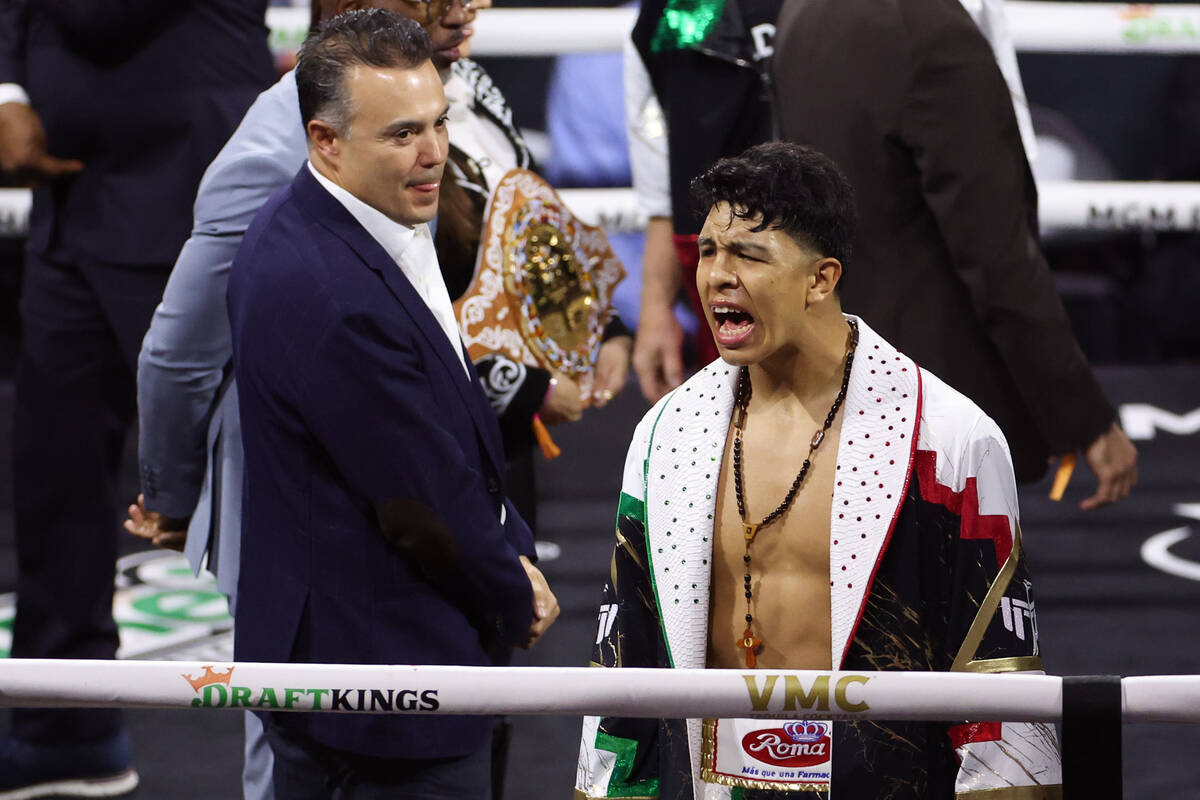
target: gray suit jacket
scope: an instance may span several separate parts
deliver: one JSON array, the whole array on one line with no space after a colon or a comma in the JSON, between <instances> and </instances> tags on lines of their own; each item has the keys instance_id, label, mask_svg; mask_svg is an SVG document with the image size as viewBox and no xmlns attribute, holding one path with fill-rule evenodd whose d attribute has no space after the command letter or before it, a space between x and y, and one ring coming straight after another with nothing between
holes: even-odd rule
<instances>
[{"instance_id":1,"label":"gray suit jacket","mask_svg":"<svg viewBox=\"0 0 1200 800\"><path fill-rule=\"evenodd\" d=\"M236 390L233 385L231 336L226 307L226 289L231 262L253 217L270 196L289 183L307 158L306 140L300 118L295 78L290 72L258 97L227 144L206 171L195 200L193 232L181 251L142 347L138 368L139 456L142 489L148 508L173 517L191 517L185 553L197 572L210 552L208 566L217 574L219 590L231 597L235 593L240 550L242 473L243 456Z\"/></svg>"}]
</instances>

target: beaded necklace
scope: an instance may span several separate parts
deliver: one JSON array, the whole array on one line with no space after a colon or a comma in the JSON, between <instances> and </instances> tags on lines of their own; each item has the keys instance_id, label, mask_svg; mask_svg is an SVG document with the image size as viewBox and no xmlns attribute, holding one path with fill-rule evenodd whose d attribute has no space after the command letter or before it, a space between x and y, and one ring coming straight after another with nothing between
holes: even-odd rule
<instances>
[{"instance_id":1,"label":"beaded necklace","mask_svg":"<svg viewBox=\"0 0 1200 800\"><path fill-rule=\"evenodd\" d=\"M753 597L750 547L759 530L777 520L788 510L799 490L810 468L813 455L825 437L845 399L859 335L856 321L848 320L851 331L850 343L847 350L841 386L821 428L812 437L808 453L786 496L777 508L757 523L747 521L743 487L742 466L742 435L751 393L748 367L741 368L735 393L733 459L735 497L744 535L745 549L743 560L745 565L744 588L746 603L746 628L736 645L745 651L747 668L756 668L756 651L761 649L762 639L754 634L751 606Z\"/></svg>"}]
</instances>

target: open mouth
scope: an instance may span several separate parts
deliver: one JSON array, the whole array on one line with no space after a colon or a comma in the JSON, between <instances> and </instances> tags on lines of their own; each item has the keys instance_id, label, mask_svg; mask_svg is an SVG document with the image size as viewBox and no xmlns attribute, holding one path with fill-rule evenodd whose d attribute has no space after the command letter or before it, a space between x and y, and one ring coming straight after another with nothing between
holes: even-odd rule
<instances>
[{"instance_id":1,"label":"open mouth","mask_svg":"<svg viewBox=\"0 0 1200 800\"><path fill-rule=\"evenodd\" d=\"M716 336L718 343L729 345L737 344L748 336L754 325L755 321L753 316L740 307L732 305L720 305L711 307L713 315Z\"/></svg>"}]
</instances>

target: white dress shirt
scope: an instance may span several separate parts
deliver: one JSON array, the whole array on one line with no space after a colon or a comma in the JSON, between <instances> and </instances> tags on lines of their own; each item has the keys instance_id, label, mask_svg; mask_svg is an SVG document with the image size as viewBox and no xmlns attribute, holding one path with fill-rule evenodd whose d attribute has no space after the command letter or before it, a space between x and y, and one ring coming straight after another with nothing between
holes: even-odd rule
<instances>
[{"instance_id":1,"label":"white dress shirt","mask_svg":"<svg viewBox=\"0 0 1200 800\"><path fill-rule=\"evenodd\" d=\"M30 100L23 87L15 83L0 83L0 104L12 102L17 102L26 105L30 105Z\"/></svg>"},{"instance_id":2,"label":"white dress shirt","mask_svg":"<svg viewBox=\"0 0 1200 800\"><path fill-rule=\"evenodd\" d=\"M450 299L440 269L429 228L426 224L409 227L395 221L322 175L309 161L307 166L313 176L359 223L383 248L394 261L433 314L449 341L469 378L461 338Z\"/></svg>"}]
</instances>

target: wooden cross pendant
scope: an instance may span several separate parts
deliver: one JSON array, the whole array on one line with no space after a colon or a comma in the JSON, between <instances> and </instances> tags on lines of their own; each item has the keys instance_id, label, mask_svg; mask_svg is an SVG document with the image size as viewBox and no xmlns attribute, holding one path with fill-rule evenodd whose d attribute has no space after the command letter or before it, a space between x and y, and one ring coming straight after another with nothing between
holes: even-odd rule
<instances>
[{"instance_id":1,"label":"wooden cross pendant","mask_svg":"<svg viewBox=\"0 0 1200 800\"><path fill-rule=\"evenodd\" d=\"M745 650L746 664L747 668L752 669L756 668L756 651L762 645L762 640L754 635L751 629L747 627L742 636L737 642L737 647L741 649Z\"/></svg>"},{"instance_id":2,"label":"wooden cross pendant","mask_svg":"<svg viewBox=\"0 0 1200 800\"><path fill-rule=\"evenodd\" d=\"M745 541L747 546L752 543L761 524L743 522L742 524Z\"/></svg>"}]
</instances>

